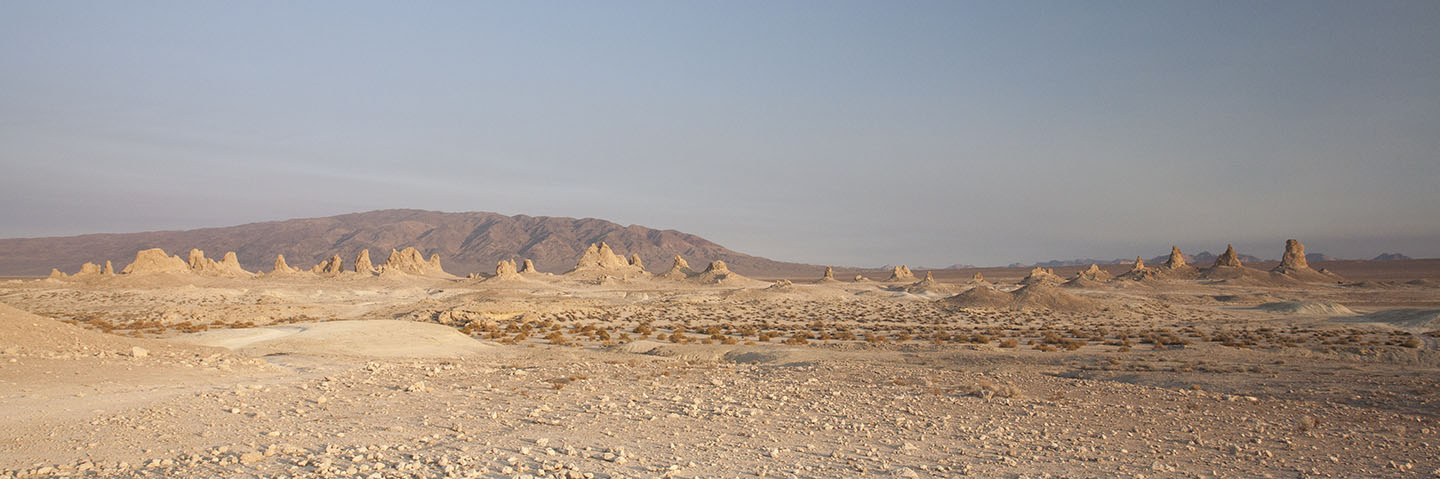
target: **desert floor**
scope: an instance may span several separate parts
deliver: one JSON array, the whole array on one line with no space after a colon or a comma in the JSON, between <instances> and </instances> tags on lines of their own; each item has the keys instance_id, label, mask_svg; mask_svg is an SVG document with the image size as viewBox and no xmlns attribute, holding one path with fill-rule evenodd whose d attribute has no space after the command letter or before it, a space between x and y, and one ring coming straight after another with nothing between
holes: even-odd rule
<instances>
[{"instance_id":1,"label":"desert floor","mask_svg":"<svg viewBox=\"0 0 1440 479\"><path fill-rule=\"evenodd\" d=\"M906 292L904 283L796 280L785 287L757 281L707 286L648 279L586 282L545 274L507 281L364 277L214 278L186 275L4 281L0 290L0 477L877 477L1440 477L1440 292L1433 271L1396 269L1341 284L1239 284L1199 281L1115 281L1098 287L1062 289L1091 303L1083 310L961 308L944 300L969 278L940 277L949 290Z\"/></svg>"}]
</instances>

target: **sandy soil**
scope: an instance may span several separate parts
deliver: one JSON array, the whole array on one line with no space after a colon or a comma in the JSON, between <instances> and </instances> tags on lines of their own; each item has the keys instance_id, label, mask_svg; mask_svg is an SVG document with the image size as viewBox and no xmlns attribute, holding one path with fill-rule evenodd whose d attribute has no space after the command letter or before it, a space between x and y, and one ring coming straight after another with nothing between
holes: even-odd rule
<instances>
[{"instance_id":1,"label":"sandy soil","mask_svg":"<svg viewBox=\"0 0 1440 479\"><path fill-rule=\"evenodd\" d=\"M581 281L543 274L509 281L312 277L226 279L177 276L0 282L0 341L0 477L960 477L1440 477L1440 295L1429 271L1373 267L1365 280L1330 284L1239 284L1220 281L1114 281L1087 288L1066 288L1086 309L1018 308L974 309L902 283L794 280L792 284L703 285L655 280ZM968 288L964 278L939 276L953 291Z\"/></svg>"}]
</instances>

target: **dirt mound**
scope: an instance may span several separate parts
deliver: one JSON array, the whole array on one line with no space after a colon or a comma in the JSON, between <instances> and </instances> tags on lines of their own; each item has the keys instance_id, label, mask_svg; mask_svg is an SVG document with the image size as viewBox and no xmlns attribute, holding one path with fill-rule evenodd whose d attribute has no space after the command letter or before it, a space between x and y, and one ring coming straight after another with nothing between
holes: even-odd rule
<instances>
[{"instance_id":1,"label":"dirt mound","mask_svg":"<svg viewBox=\"0 0 1440 479\"><path fill-rule=\"evenodd\" d=\"M1106 287L1110 285L1110 282L1090 279L1086 277L1077 276L1060 285L1061 286L1067 288L1085 288L1090 289Z\"/></svg>"},{"instance_id":2,"label":"dirt mound","mask_svg":"<svg viewBox=\"0 0 1440 479\"><path fill-rule=\"evenodd\" d=\"M894 267L891 274L887 280L887 282L910 281L916 280L916 277L910 269L905 265L899 265L901 266Z\"/></svg>"},{"instance_id":3,"label":"dirt mound","mask_svg":"<svg viewBox=\"0 0 1440 479\"><path fill-rule=\"evenodd\" d=\"M1301 301L1292 301L1290 302L1271 302L1258 305L1256 309L1274 313L1298 315L1329 316L1352 316L1356 313L1343 305L1337 303L1327 302Z\"/></svg>"},{"instance_id":4,"label":"dirt mound","mask_svg":"<svg viewBox=\"0 0 1440 479\"><path fill-rule=\"evenodd\" d=\"M992 288L976 287L944 300L950 305L967 308L1005 309L1026 311L1035 310L1047 310L1061 312L1085 312L1097 310L1106 306L1103 302L1074 295L1063 290L1052 284L1037 282L1008 293L999 291Z\"/></svg>"},{"instance_id":5,"label":"dirt mound","mask_svg":"<svg viewBox=\"0 0 1440 479\"><path fill-rule=\"evenodd\" d=\"M28 356L50 356L75 354L92 355L102 352L112 355L136 356L136 348L143 350L140 354L155 353L176 348L162 341L132 338L98 332L37 315L0 303L0 352L7 356L15 355Z\"/></svg>"},{"instance_id":6,"label":"dirt mound","mask_svg":"<svg viewBox=\"0 0 1440 479\"><path fill-rule=\"evenodd\" d=\"M407 275L446 277L453 277L444 271L440 264L439 254L433 254L428 261L415 247L408 247L399 251L392 249L390 254L385 263L379 268L382 276Z\"/></svg>"},{"instance_id":7,"label":"dirt mound","mask_svg":"<svg viewBox=\"0 0 1440 479\"><path fill-rule=\"evenodd\" d=\"M1365 320L1384 324L1390 326L1414 332L1428 332L1440 330L1440 309L1392 309L1377 312L1363 316Z\"/></svg>"},{"instance_id":8,"label":"dirt mound","mask_svg":"<svg viewBox=\"0 0 1440 479\"><path fill-rule=\"evenodd\" d=\"M1013 296L1009 293L1003 292L987 286L976 286L944 300L947 304L963 308L1004 309L1008 309L1013 302Z\"/></svg>"},{"instance_id":9,"label":"dirt mound","mask_svg":"<svg viewBox=\"0 0 1440 479\"><path fill-rule=\"evenodd\" d=\"M451 327L440 324L390 320L348 320L314 323L303 323L281 326L207 331L180 336L175 340L193 344L217 347L260 354L299 354L413 358L459 357L492 350L493 346L470 337Z\"/></svg>"},{"instance_id":10,"label":"dirt mound","mask_svg":"<svg viewBox=\"0 0 1440 479\"><path fill-rule=\"evenodd\" d=\"M1045 309L1063 312L1083 312L1099 309L1103 306L1101 302L1071 294L1049 284L1038 283L1025 286L1011 293L1013 297L1012 309L1026 310Z\"/></svg>"},{"instance_id":11,"label":"dirt mound","mask_svg":"<svg viewBox=\"0 0 1440 479\"><path fill-rule=\"evenodd\" d=\"M161 249L157 248L152 248L136 252L136 259L122 270L122 274L133 275L161 273L188 273L192 270L186 261L177 256L171 256Z\"/></svg>"}]
</instances>

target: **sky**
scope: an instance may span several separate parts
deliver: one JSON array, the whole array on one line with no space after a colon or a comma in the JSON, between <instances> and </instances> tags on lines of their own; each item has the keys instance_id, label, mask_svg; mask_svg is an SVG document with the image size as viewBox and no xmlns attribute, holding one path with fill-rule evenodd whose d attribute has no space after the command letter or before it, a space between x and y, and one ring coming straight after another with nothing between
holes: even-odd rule
<instances>
[{"instance_id":1,"label":"sky","mask_svg":"<svg viewBox=\"0 0 1440 479\"><path fill-rule=\"evenodd\" d=\"M1301 238L1310 251L1355 259L1395 250L1418 258L1440 255L1440 1L1020 1L288 2L97 2L0 0L0 238L193 228L396 208L598 218L696 234L738 251L781 260L838 265L994 265L1080 257L1109 258L1161 255L1174 243L1188 252L1220 251L1231 242L1243 253L1279 258L1285 238Z\"/></svg>"}]
</instances>

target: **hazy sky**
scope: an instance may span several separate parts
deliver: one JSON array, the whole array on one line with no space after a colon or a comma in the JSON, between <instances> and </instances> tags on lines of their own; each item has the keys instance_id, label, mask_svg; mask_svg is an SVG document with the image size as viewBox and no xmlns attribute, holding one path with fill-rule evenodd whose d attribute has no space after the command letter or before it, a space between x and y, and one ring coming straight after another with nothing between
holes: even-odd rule
<instances>
[{"instance_id":1,"label":"hazy sky","mask_svg":"<svg viewBox=\"0 0 1440 479\"><path fill-rule=\"evenodd\" d=\"M737 250L783 260L849 265L1029 262L1054 258L1159 256L1173 243L1193 253L1234 243L1241 251L1278 258L1285 237L1299 237L1315 252L1354 258L1395 250L1415 256L1440 257L1440 1L1186 1L694 2L83 2L1 0L0 14L0 237L202 227L390 208L587 217L695 233Z\"/></svg>"}]
</instances>

